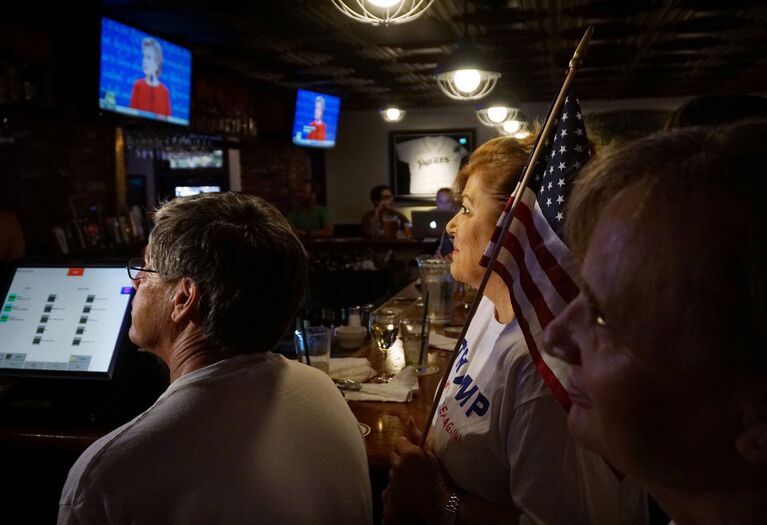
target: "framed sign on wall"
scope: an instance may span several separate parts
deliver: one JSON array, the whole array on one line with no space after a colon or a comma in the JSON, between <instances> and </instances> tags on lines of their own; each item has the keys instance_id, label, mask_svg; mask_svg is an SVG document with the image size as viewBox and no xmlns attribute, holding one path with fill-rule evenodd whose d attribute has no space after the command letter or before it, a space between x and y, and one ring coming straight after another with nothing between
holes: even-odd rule
<instances>
[{"instance_id":1,"label":"framed sign on wall","mask_svg":"<svg viewBox=\"0 0 767 525\"><path fill-rule=\"evenodd\" d=\"M389 132L390 182L397 200L433 201L438 190L444 187L452 187L459 170L475 146L475 129L459 129L457 130L409 131L393 131Z\"/></svg>"}]
</instances>

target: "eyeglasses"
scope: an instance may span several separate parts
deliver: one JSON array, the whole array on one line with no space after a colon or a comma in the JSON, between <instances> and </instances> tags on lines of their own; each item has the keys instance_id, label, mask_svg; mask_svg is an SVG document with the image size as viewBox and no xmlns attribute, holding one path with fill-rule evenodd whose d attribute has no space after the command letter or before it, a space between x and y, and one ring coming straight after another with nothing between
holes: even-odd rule
<instances>
[{"instance_id":1,"label":"eyeglasses","mask_svg":"<svg viewBox=\"0 0 767 525\"><path fill-rule=\"evenodd\" d=\"M145 267L145 262L143 258L134 258L129 260L126 266L127 271L129 276L131 280L135 280L139 279L143 277L139 272L148 273L160 273L155 270L151 269Z\"/></svg>"}]
</instances>

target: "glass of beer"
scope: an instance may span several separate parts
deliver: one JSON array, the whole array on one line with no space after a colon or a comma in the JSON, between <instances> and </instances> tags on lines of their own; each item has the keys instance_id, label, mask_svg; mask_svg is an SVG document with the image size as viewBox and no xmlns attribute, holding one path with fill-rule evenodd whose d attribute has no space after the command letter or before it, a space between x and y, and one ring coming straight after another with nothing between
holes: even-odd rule
<instances>
[{"instance_id":1,"label":"glass of beer","mask_svg":"<svg viewBox=\"0 0 767 525\"><path fill-rule=\"evenodd\" d=\"M384 239L389 240L396 240L398 231L399 231L400 227L399 219L395 216L387 215L382 216L382 223L383 233Z\"/></svg>"},{"instance_id":2,"label":"glass of beer","mask_svg":"<svg viewBox=\"0 0 767 525\"><path fill-rule=\"evenodd\" d=\"M399 330L399 321L398 312L387 310L371 312L369 319L369 330L377 350L383 354L381 370L379 374L369 381L379 383L386 383L390 381L393 376L389 371L388 355L388 351L396 341Z\"/></svg>"}]
</instances>

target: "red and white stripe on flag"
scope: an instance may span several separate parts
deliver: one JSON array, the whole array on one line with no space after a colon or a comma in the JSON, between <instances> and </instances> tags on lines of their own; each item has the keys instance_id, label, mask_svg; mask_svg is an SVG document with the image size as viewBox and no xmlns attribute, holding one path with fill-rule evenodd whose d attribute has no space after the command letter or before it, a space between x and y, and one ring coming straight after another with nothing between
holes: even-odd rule
<instances>
[{"instance_id":1,"label":"red and white stripe on flag","mask_svg":"<svg viewBox=\"0 0 767 525\"><path fill-rule=\"evenodd\" d=\"M493 268L494 272L501 277L509 290L513 308L533 360L542 378L566 411L570 409L571 401L567 392L568 364L544 353L542 343L543 330L580 292L575 280L578 268L574 257L562 238L565 207L574 178L591 154L577 97L569 93L561 110L554 120L554 131L544 144L544 150L521 197L508 231L502 236L502 225L511 208L513 198L509 198L482 260L482 265L487 267L495 244L501 238L502 246Z\"/></svg>"},{"instance_id":2,"label":"red and white stripe on flag","mask_svg":"<svg viewBox=\"0 0 767 525\"><path fill-rule=\"evenodd\" d=\"M535 210L537 203L533 192L526 189L498 256L493 268L509 289L512 305L532 358L542 378L565 410L569 410L571 402L566 390L567 378L567 364L542 352L542 337L544 328L578 293L577 285L573 291L574 281L572 277L578 270L568 249L551 230L540 212ZM484 266L488 262L492 247L491 243L483 259ZM502 221L508 212L507 208L502 216ZM547 246L546 239L552 244Z\"/></svg>"}]
</instances>

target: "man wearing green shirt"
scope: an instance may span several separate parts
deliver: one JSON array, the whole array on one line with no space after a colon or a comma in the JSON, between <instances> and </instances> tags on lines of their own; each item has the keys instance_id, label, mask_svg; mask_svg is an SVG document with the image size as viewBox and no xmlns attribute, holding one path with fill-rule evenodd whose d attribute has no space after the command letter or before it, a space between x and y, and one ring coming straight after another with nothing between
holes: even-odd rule
<instances>
[{"instance_id":1,"label":"man wearing green shirt","mask_svg":"<svg viewBox=\"0 0 767 525\"><path fill-rule=\"evenodd\" d=\"M301 238L322 238L331 237L333 233L333 224L327 208L317 205L317 195L319 190L317 184L313 182L308 181L302 183L297 194L297 206L287 215L287 219L296 234Z\"/></svg>"}]
</instances>

